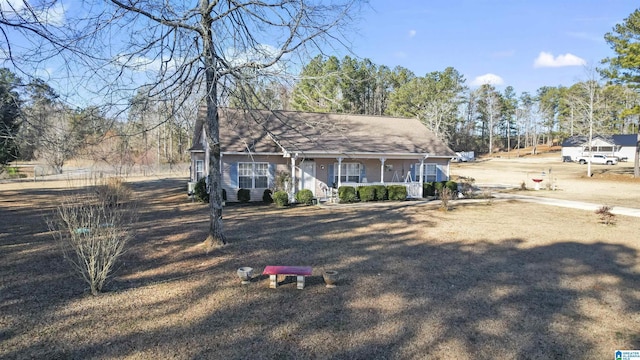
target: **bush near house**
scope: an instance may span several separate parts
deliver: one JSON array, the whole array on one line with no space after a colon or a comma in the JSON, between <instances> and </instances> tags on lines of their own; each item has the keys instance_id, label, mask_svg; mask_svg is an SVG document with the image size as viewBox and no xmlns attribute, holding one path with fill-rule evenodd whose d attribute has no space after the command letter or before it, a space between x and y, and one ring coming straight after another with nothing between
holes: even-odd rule
<instances>
[{"instance_id":1,"label":"bush near house","mask_svg":"<svg viewBox=\"0 0 640 360\"><path fill-rule=\"evenodd\" d=\"M391 185L387 187L389 200L395 201L399 201L406 200L407 196L407 190L405 186L401 185Z\"/></svg>"},{"instance_id":2,"label":"bush near house","mask_svg":"<svg viewBox=\"0 0 640 360\"><path fill-rule=\"evenodd\" d=\"M239 202L244 203L246 203L250 201L250 190L248 189L239 189L237 194L237 198Z\"/></svg>"},{"instance_id":3,"label":"bush near house","mask_svg":"<svg viewBox=\"0 0 640 360\"><path fill-rule=\"evenodd\" d=\"M357 201L356 190L354 187L350 186L342 186L338 188L338 195L340 203L351 203Z\"/></svg>"},{"instance_id":4,"label":"bush near house","mask_svg":"<svg viewBox=\"0 0 640 360\"><path fill-rule=\"evenodd\" d=\"M435 196L439 196L439 195L442 191L444 187L444 182L434 182L434 186Z\"/></svg>"},{"instance_id":5,"label":"bush near house","mask_svg":"<svg viewBox=\"0 0 640 360\"><path fill-rule=\"evenodd\" d=\"M376 197L376 188L375 190L373 186L362 186L357 189L359 199L364 202L367 202L377 200Z\"/></svg>"},{"instance_id":6,"label":"bush near house","mask_svg":"<svg viewBox=\"0 0 640 360\"><path fill-rule=\"evenodd\" d=\"M379 201L388 200L387 193L387 188L383 185L372 185L374 186L370 186L375 189L375 200Z\"/></svg>"},{"instance_id":7,"label":"bush near house","mask_svg":"<svg viewBox=\"0 0 640 360\"><path fill-rule=\"evenodd\" d=\"M269 203L267 204L273 203L272 195L272 191L269 189L265 189L263 193L263 195L262 199L264 203Z\"/></svg>"},{"instance_id":8,"label":"bush near house","mask_svg":"<svg viewBox=\"0 0 640 360\"><path fill-rule=\"evenodd\" d=\"M458 186L457 182L451 180L445 182L444 187L448 188L452 193L452 194L456 194L458 190Z\"/></svg>"},{"instance_id":9,"label":"bush near house","mask_svg":"<svg viewBox=\"0 0 640 360\"><path fill-rule=\"evenodd\" d=\"M209 194L206 187L206 178L201 178L196 184L194 188L194 195L197 200L203 202L208 203L209 201ZM223 193L223 197L227 197L225 193Z\"/></svg>"},{"instance_id":10,"label":"bush near house","mask_svg":"<svg viewBox=\"0 0 640 360\"><path fill-rule=\"evenodd\" d=\"M297 202L302 204L311 205L313 204L313 199L314 197L312 191L308 189L302 189L304 190L300 190L295 196Z\"/></svg>"},{"instance_id":11,"label":"bush near house","mask_svg":"<svg viewBox=\"0 0 640 360\"><path fill-rule=\"evenodd\" d=\"M279 207L283 207L288 205L289 204L288 199L288 193L284 191L280 190L282 191L276 191L273 195L272 197L275 204Z\"/></svg>"},{"instance_id":12,"label":"bush near house","mask_svg":"<svg viewBox=\"0 0 640 360\"><path fill-rule=\"evenodd\" d=\"M431 196L435 196L435 186L434 182L424 182L423 185L423 197Z\"/></svg>"}]
</instances>

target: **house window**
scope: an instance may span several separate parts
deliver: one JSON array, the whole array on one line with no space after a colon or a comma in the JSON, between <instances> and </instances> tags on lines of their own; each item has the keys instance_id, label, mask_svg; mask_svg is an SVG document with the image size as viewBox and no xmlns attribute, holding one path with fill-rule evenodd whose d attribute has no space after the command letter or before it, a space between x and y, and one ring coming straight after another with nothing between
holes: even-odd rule
<instances>
[{"instance_id":1,"label":"house window","mask_svg":"<svg viewBox=\"0 0 640 360\"><path fill-rule=\"evenodd\" d=\"M437 181L437 165L435 164L425 164L424 178L423 182L433 182Z\"/></svg>"},{"instance_id":2,"label":"house window","mask_svg":"<svg viewBox=\"0 0 640 360\"><path fill-rule=\"evenodd\" d=\"M341 177L340 182L354 182L359 183L360 179L361 165L358 163L341 163L341 171L340 175ZM338 165L336 162L334 165L334 183L338 184Z\"/></svg>"},{"instance_id":3,"label":"house window","mask_svg":"<svg viewBox=\"0 0 640 360\"><path fill-rule=\"evenodd\" d=\"M425 163L424 166L423 178L423 182L433 182L437 181L437 164ZM420 164L418 163L415 168L418 169L416 175L417 180L419 180L420 172L419 174Z\"/></svg>"},{"instance_id":4,"label":"house window","mask_svg":"<svg viewBox=\"0 0 640 360\"><path fill-rule=\"evenodd\" d=\"M250 189L253 188L268 188L268 163L238 163L238 183L240 188Z\"/></svg>"},{"instance_id":5,"label":"house window","mask_svg":"<svg viewBox=\"0 0 640 360\"><path fill-rule=\"evenodd\" d=\"M196 160L195 165L195 178L197 182L205 176L204 169L204 161L202 160Z\"/></svg>"}]
</instances>

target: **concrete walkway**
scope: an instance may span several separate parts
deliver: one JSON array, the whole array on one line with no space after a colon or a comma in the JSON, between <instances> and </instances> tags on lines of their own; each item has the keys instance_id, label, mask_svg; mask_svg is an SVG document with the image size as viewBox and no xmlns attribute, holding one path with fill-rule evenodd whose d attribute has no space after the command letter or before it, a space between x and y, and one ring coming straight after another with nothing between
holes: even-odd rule
<instances>
[{"instance_id":1,"label":"concrete walkway","mask_svg":"<svg viewBox=\"0 0 640 360\"><path fill-rule=\"evenodd\" d=\"M494 192L493 196L498 199L511 199L526 202L536 203L540 204L571 208L592 211L594 212L602 206L601 204L596 204L584 202L541 197L531 196L509 193ZM640 209L614 206L611 209L611 213L618 215L640 217Z\"/></svg>"}]
</instances>

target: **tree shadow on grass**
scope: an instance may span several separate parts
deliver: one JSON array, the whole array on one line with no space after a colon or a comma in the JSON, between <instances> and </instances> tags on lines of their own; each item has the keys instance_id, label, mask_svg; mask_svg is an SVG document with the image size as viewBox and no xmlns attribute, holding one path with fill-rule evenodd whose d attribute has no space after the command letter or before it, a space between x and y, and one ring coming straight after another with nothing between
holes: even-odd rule
<instances>
[{"instance_id":1,"label":"tree shadow on grass","mask_svg":"<svg viewBox=\"0 0 640 360\"><path fill-rule=\"evenodd\" d=\"M407 229L407 224L418 224L427 229L438 226L442 213L422 207L387 204L380 207L340 209L247 207L228 209L224 218L230 244L207 255L191 249L202 240L184 236L169 241L165 235L207 229L206 206L167 208L154 214L150 209L143 221L159 225L148 227L127 256L127 262L136 265L122 268L115 281L126 289L92 297L54 294L52 299L42 291L18 304L0 294L0 308L11 316L0 339L6 346L0 355L7 358L38 357L56 358L131 357L221 358L230 359L323 358L346 359L397 358L444 358L449 356L485 358L579 358L596 359L606 357L617 348L640 348L638 329L628 325L640 311L637 249L599 241L589 242L567 239L546 245L528 246L528 239L523 237L473 241L444 241ZM297 290L294 281L269 290L267 278L257 275L249 285L241 286L234 270L241 266L252 266L258 275L266 265L313 265L314 274L303 291ZM336 289L325 289L319 275L328 268L339 271L342 279ZM11 280L26 287L45 274L32 272L25 277ZM60 278L37 284L50 291L66 281ZM137 279L129 283L117 280L128 276ZM156 248L164 241L169 250ZM170 223L177 216L185 221ZM49 300L50 306L36 305ZM588 311L598 307L598 315Z\"/></svg>"}]
</instances>

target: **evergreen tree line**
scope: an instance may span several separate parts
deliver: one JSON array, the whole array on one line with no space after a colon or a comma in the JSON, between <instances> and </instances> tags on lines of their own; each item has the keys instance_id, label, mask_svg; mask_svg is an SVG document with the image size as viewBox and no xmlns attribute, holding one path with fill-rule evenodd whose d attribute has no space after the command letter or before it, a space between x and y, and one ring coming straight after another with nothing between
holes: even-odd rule
<instances>
[{"instance_id":1,"label":"evergreen tree line","mask_svg":"<svg viewBox=\"0 0 640 360\"><path fill-rule=\"evenodd\" d=\"M638 132L638 115L632 111L640 105L640 95L631 87L625 84L588 79L569 86L543 86L534 93L523 92L519 94L510 86L499 92L494 85L486 84L473 89L466 85L466 79L453 67L419 76L406 68L398 66L392 69L384 65L375 65L368 59L359 60L346 56L341 60L334 56L317 56L304 66L297 82L291 87L278 82L260 83L247 81L237 84L229 100L231 107L247 104L254 108L408 117L416 117L455 150L471 150L483 153L534 146L541 144L557 144L569 136L587 134L591 119L588 115L590 105L594 108L593 127L595 133L606 135Z\"/></svg>"}]
</instances>

